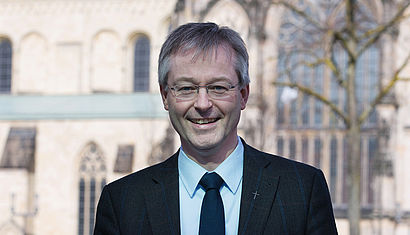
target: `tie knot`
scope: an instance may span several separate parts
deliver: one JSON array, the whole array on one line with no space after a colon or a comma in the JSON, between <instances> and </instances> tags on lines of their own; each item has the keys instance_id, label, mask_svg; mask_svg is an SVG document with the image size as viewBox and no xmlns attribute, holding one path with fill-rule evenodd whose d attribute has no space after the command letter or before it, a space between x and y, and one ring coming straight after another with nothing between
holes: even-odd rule
<instances>
[{"instance_id":1,"label":"tie knot","mask_svg":"<svg viewBox=\"0 0 410 235\"><path fill-rule=\"evenodd\" d=\"M215 189L219 190L222 185L224 181L223 180L217 173L213 172L211 173L206 173L201 179L199 183L200 185L204 187L206 191L207 191L211 189Z\"/></svg>"}]
</instances>

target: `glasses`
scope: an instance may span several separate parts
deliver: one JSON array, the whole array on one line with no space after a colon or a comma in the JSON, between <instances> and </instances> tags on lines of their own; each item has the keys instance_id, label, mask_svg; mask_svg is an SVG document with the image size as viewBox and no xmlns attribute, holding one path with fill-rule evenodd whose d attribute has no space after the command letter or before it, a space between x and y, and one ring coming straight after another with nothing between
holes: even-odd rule
<instances>
[{"instance_id":1,"label":"glasses","mask_svg":"<svg viewBox=\"0 0 410 235\"><path fill-rule=\"evenodd\" d=\"M169 86L169 90L170 89L172 94L177 98L181 100L192 100L196 98L200 88L206 88L207 93L211 99L223 99L229 97L229 92L235 88L238 87L239 83L235 85L232 85L228 83L218 83L216 84L212 84L203 86L193 85L194 84L181 85Z\"/></svg>"}]
</instances>

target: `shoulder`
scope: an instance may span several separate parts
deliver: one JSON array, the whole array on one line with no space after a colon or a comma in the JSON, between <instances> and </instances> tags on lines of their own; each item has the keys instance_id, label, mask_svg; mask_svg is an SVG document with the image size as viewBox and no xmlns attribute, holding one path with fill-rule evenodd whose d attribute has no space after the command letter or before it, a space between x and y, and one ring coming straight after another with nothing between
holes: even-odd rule
<instances>
[{"instance_id":1,"label":"shoulder","mask_svg":"<svg viewBox=\"0 0 410 235\"><path fill-rule=\"evenodd\" d=\"M278 175L284 176L289 175L297 175L306 177L310 176L311 178L317 174L322 174L321 170L307 164L276 155L267 153L256 149L251 146L244 144L245 148L245 153L246 157L251 158L255 161L263 162L264 168L273 174Z\"/></svg>"},{"instance_id":2,"label":"shoulder","mask_svg":"<svg viewBox=\"0 0 410 235\"><path fill-rule=\"evenodd\" d=\"M263 152L249 146L245 146L245 158L249 158L244 162L263 162L261 163L256 163L263 168L263 175L268 179L278 179L280 183L279 189L282 195L287 195L291 198L295 199L298 195L306 201L313 191L317 197L317 195L325 196L327 197L328 193L328 189L325 177L321 170L307 164L292 160L279 156Z\"/></svg>"},{"instance_id":3,"label":"shoulder","mask_svg":"<svg viewBox=\"0 0 410 235\"><path fill-rule=\"evenodd\" d=\"M178 153L175 154L163 162L145 168L116 180L106 185L106 188L111 191L117 191L121 190L125 188L132 188L139 189L147 187L152 183L154 178L161 174L165 169L173 169L177 170L177 159Z\"/></svg>"}]
</instances>

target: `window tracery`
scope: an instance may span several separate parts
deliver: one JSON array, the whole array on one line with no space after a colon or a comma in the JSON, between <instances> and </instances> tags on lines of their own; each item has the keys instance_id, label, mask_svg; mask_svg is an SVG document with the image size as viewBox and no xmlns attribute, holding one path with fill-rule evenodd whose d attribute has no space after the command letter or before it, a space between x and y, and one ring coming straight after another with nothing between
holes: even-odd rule
<instances>
[{"instance_id":1,"label":"window tracery","mask_svg":"<svg viewBox=\"0 0 410 235\"><path fill-rule=\"evenodd\" d=\"M90 142L84 149L81 156L80 164L79 195L79 211L78 234L81 235L89 234L92 235L94 226L96 205L102 190L106 183L106 166L104 157L102 152L95 142Z\"/></svg>"},{"instance_id":2,"label":"window tracery","mask_svg":"<svg viewBox=\"0 0 410 235\"><path fill-rule=\"evenodd\" d=\"M346 196L347 186L345 181L346 175L346 151L344 123L322 103L314 98L292 89L283 87L277 87L277 108L276 131L280 137L277 138L277 152L283 152L283 146L289 146L288 157L320 167L326 174L335 208L346 208L347 200ZM347 108L345 91L341 88L340 83L328 68L323 65L319 66L309 66L329 52L330 38L326 37L325 32L320 25L313 24L296 13L285 9L280 26L278 44L277 81L299 83L317 92L336 104L342 110ZM358 58L356 77L358 111L361 112L375 96L379 87L381 51L378 45L371 47ZM361 152L363 161L362 202L364 206L371 206L373 197L371 165L377 150L377 113L373 112L365 123L362 138L363 144ZM331 0L305 1L299 0L297 5L298 9L302 10L314 21L324 25L338 29L344 26L344 5L339 5L340 1ZM360 4L360 18L364 22L359 29L361 33L373 27L377 19L376 13L365 4ZM342 73L340 77L345 78L346 74L348 57L339 44L333 47L334 60ZM371 145L376 150L370 151L367 146Z\"/></svg>"}]
</instances>

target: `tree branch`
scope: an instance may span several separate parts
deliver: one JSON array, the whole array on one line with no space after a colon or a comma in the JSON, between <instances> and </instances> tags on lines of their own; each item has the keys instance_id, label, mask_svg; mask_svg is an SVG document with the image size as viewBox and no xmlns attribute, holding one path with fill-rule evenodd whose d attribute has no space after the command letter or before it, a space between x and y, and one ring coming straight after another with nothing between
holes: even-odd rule
<instances>
[{"instance_id":1,"label":"tree branch","mask_svg":"<svg viewBox=\"0 0 410 235\"><path fill-rule=\"evenodd\" d=\"M291 66L286 66L286 69L277 74L277 77L282 77L280 76L286 75L289 79L290 81L291 79L291 72L298 67L301 66L305 65L306 66L310 66L308 65L310 64L305 61L300 61L300 62L292 64Z\"/></svg>"},{"instance_id":2,"label":"tree branch","mask_svg":"<svg viewBox=\"0 0 410 235\"><path fill-rule=\"evenodd\" d=\"M295 13L299 15L316 27L320 30L325 30L318 21L315 20L309 15L305 12L294 5L290 3L286 0L283 1L279 0L272 0L273 4L275 4L282 5L290 10Z\"/></svg>"},{"instance_id":3,"label":"tree branch","mask_svg":"<svg viewBox=\"0 0 410 235\"><path fill-rule=\"evenodd\" d=\"M297 51L292 52L295 53L306 53L310 55L316 59L315 61L310 62L303 60L296 63L292 64L291 63L289 67L289 58L293 55L287 55L287 58L285 59L286 63L286 69L281 71L277 75L277 77L281 77L285 74L291 82L292 80L292 71L293 71L299 66L306 66L312 69L321 65L324 65L332 71L335 76L334 78L336 79L338 83L342 88L346 88L346 83L342 76L342 74L334 59L332 57L330 58L321 58L315 54L308 50L299 50Z\"/></svg>"},{"instance_id":4,"label":"tree branch","mask_svg":"<svg viewBox=\"0 0 410 235\"><path fill-rule=\"evenodd\" d=\"M350 124L350 121L346 115L333 103L325 97L322 95L309 88L298 83L288 82L279 82L275 81L274 80L273 85L278 86L284 86L292 88L295 88L299 90L305 94L309 95L324 103L325 104L340 117L341 117L347 126Z\"/></svg>"},{"instance_id":5,"label":"tree branch","mask_svg":"<svg viewBox=\"0 0 410 235\"><path fill-rule=\"evenodd\" d=\"M340 43L342 47L348 54L349 58L356 60L357 58L357 54L353 51L352 51L348 45L348 39L344 38L341 32L334 32L334 43L333 41L334 45L337 41L340 42Z\"/></svg>"},{"instance_id":6,"label":"tree branch","mask_svg":"<svg viewBox=\"0 0 410 235\"><path fill-rule=\"evenodd\" d=\"M311 56L313 58L317 58L317 60L319 60L319 58L313 51L304 49L300 50L295 50L290 52L285 55L285 64L286 70L284 70L279 73L278 72L278 77L282 77L281 76L286 74L290 79L291 77L291 72L299 66L305 66L312 67L316 66L314 65L320 62L316 61L317 62L308 62L304 60L300 60L295 63L290 63L290 59L292 58L293 54L307 54Z\"/></svg>"},{"instance_id":7,"label":"tree branch","mask_svg":"<svg viewBox=\"0 0 410 235\"><path fill-rule=\"evenodd\" d=\"M285 61L286 67L287 69L280 72L277 76L280 77L284 75L286 75L290 78L292 77L291 72L299 66L306 66L310 68L314 68L320 66L320 65L324 65L332 71L335 76L335 78L340 86L344 88L346 87L346 83L343 79L342 75L333 57L333 53L332 52L330 58L326 58L326 55L322 58L313 52L309 50L296 50L287 55ZM311 58L315 58L315 61L310 62L303 60L293 64L292 63L289 67L289 60L292 55L293 54L307 54L311 56ZM331 43L332 45L333 47L333 43Z\"/></svg>"},{"instance_id":8,"label":"tree branch","mask_svg":"<svg viewBox=\"0 0 410 235\"><path fill-rule=\"evenodd\" d=\"M349 36L355 41L357 41L356 34L356 27L355 16L357 5L356 0L346 0L345 3L345 9L346 19L345 18L346 25L346 29Z\"/></svg>"},{"instance_id":9,"label":"tree branch","mask_svg":"<svg viewBox=\"0 0 410 235\"><path fill-rule=\"evenodd\" d=\"M302 61L293 64L286 69L279 73L278 72L278 77L285 75L289 76L289 80L293 80L291 78L291 72L299 66L306 66L310 68L314 68L319 66L323 64L324 65L328 67L335 75L338 83L340 86L345 87L346 85L344 80L342 79L340 71L336 65L331 59L327 58L317 58L317 60L312 62Z\"/></svg>"},{"instance_id":10,"label":"tree branch","mask_svg":"<svg viewBox=\"0 0 410 235\"><path fill-rule=\"evenodd\" d=\"M340 86L343 88L346 88L346 83L342 76L342 75L339 68L338 68L336 63L333 57L329 58L324 58L317 61L318 64L316 66L320 65L321 64L325 64L332 72L335 76L335 78Z\"/></svg>"},{"instance_id":11,"label":"tree branch","mask_svg":"<svg viewBox=\"0 0 410 235\"><path fill-rule=\"evenodd\" d=\"M366 38L371 37L361 48L358 52L358 55L360 55L376 42L386 31L398 23L405 18L403 15L405 11L409 6L410 5L410 1L406 1L398 10L395 15L391 20L384 24L377 27L366 32L361 36L359 40L362 40Z\"/></svg>"},{"instance_id":12,"label":"tree branch","mask_svg":"<svg viewBox=\"0 0 410 235\"><path fill-rule=\"evenodd\" d=\"M390 92L392 88L398 80L407 79L405 78L400 78L399 75L402 70L409 64L410 60L410 54L409 54L403 63L396 71L391 79L388 83L378 94L373 100L368 108L362 112L358 119L359 125L360 125L368 118L370 114L386 95Z\"/></svg>"},{"instance_id":13,"label":"tree branch","mask_svg":"<svg viewBox=\"0 0 410 235\"><path fill-rule=\"evenodd\" d=\"M337 67L337 63L335 57L334 58L335 51L336 39L334 36L331 43L329 54L330 52L330 56L331 66L328 66L331 70L335 76L339 85L346 89L347 87L345 80L343 79L341 71L339 67Z\"/></svg>"}]
</instances>

